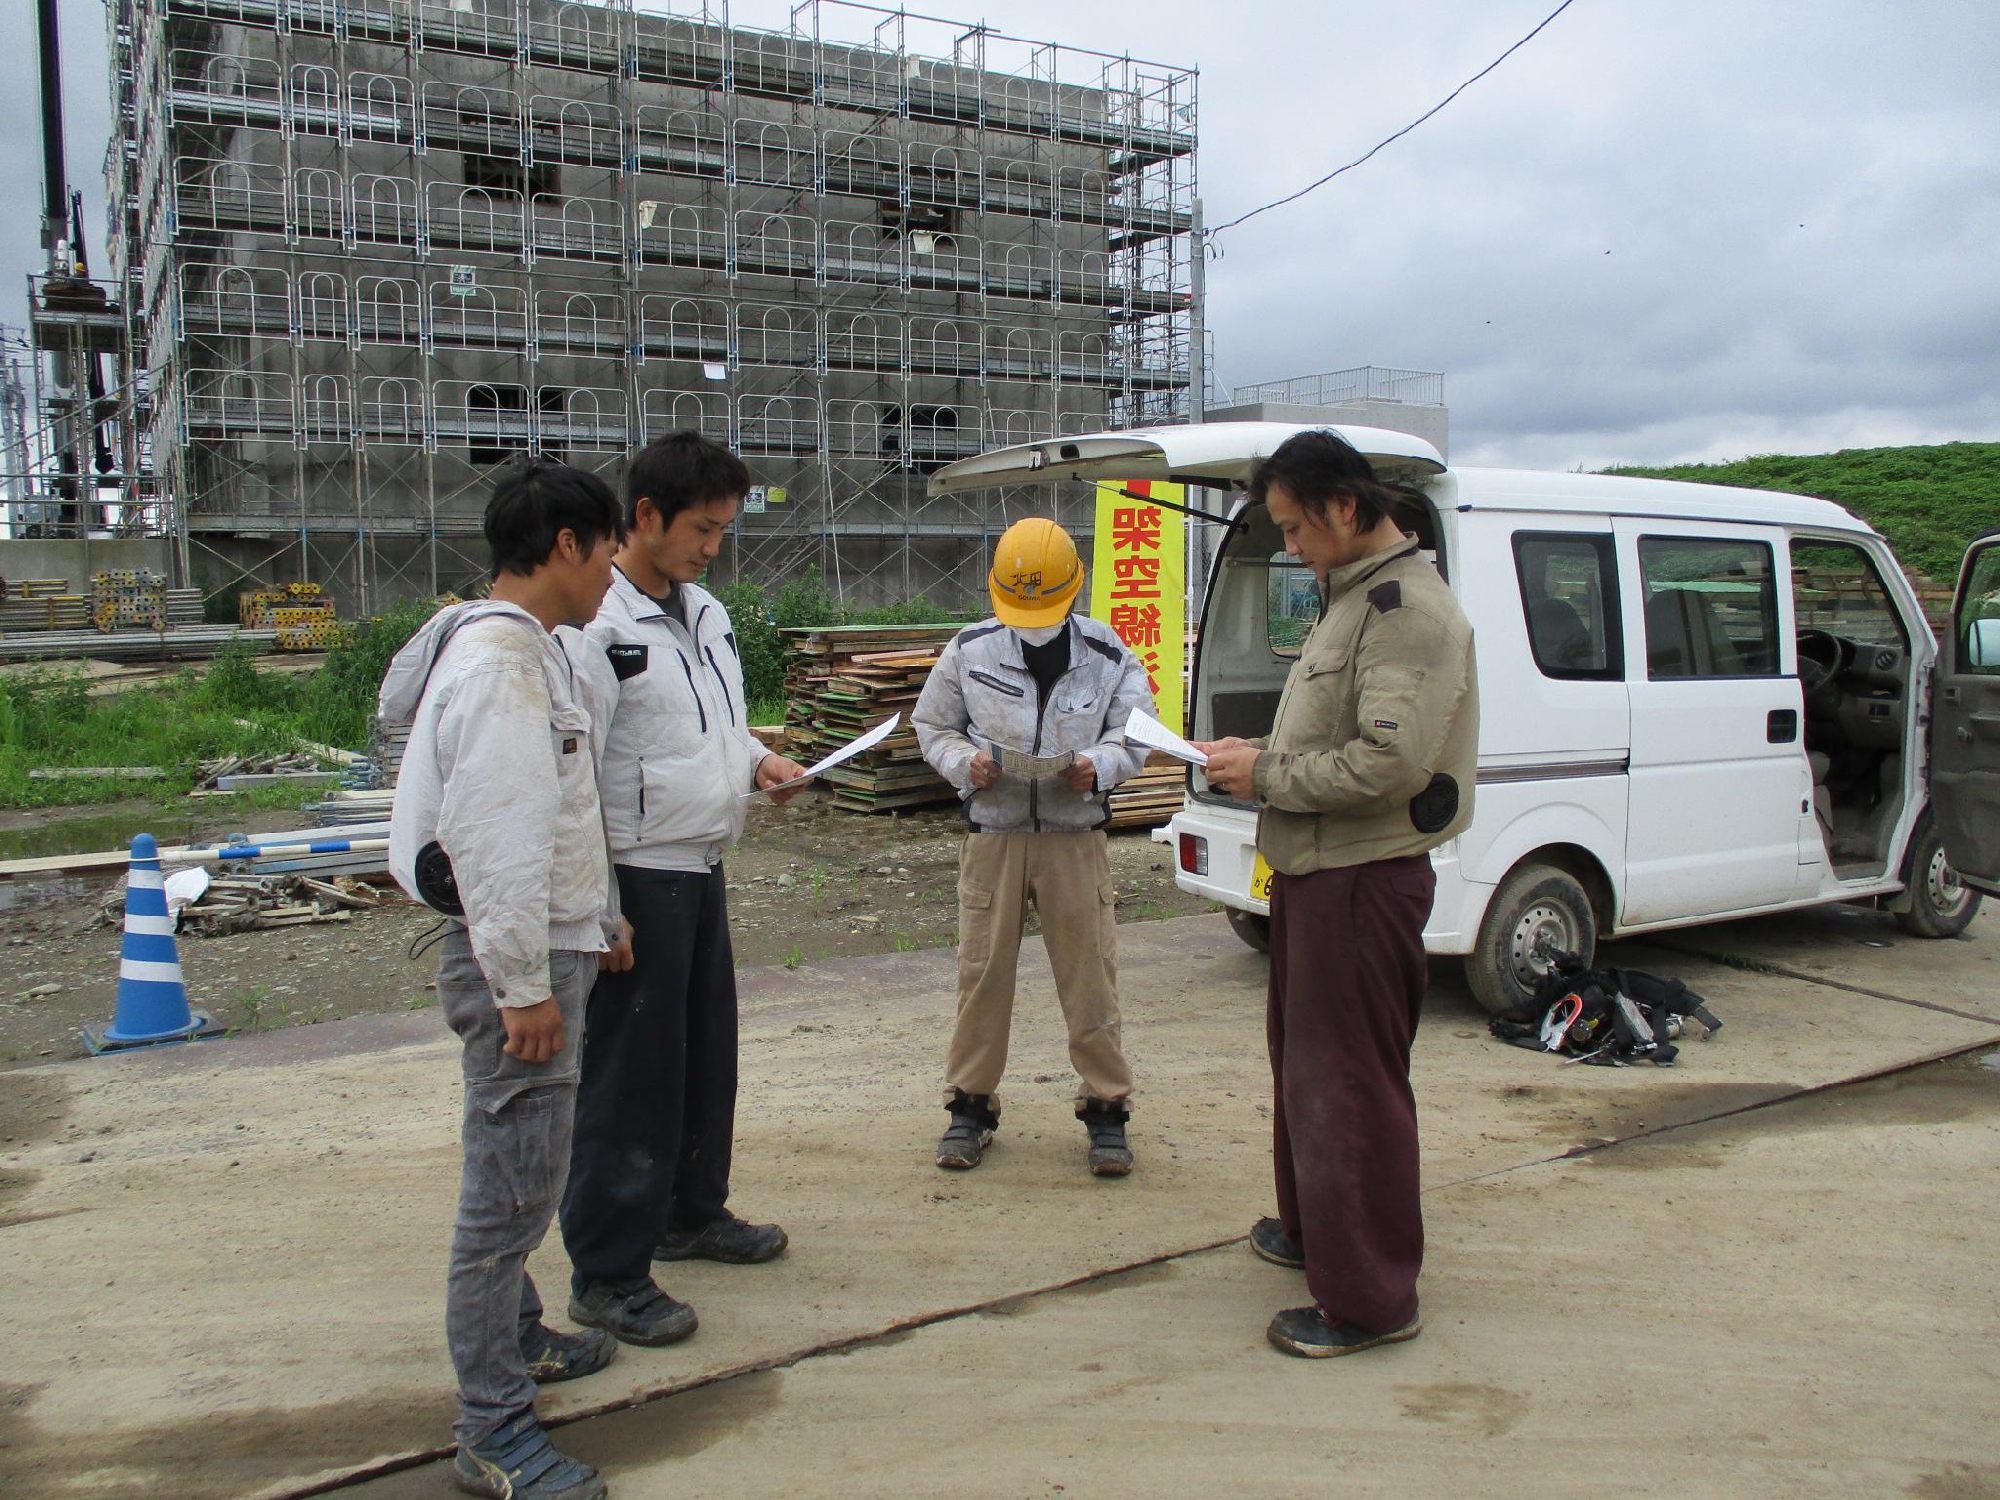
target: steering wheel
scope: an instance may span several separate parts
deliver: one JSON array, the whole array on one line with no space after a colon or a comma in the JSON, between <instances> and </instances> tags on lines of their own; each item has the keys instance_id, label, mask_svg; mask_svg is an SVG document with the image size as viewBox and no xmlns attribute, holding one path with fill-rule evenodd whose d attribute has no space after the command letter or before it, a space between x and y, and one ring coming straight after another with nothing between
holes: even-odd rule
<instances>
[{"instance_id":1,"label":"steering wheel","mask_svg":"<svg viewBox=\"0 0 2000 1500\"><path fill-rule=\"evenodd\" d=\"M1797 638L1798 673L1804 699L1811 701L1831 687L1838 673L1844 653L1839 638L1824 630L1808 629L1799 632Z\"/></svg>"}]
</instances>

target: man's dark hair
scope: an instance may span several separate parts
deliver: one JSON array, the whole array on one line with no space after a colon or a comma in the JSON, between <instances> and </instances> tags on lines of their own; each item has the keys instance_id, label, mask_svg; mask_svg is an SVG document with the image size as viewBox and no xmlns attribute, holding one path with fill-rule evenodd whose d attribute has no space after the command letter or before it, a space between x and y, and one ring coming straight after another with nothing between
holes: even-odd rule
<instances>
[{"instance_id":1,"label":"man's dark hair","mask_svg":"<svg viewBox=\"0 0 2000 1500\"><path fill-rule=\"evenodd\" d=\"M1351 497L1355 507L1355 525L1366 532L1394 513L1397 496L1378 481L1366 457L1334 432L1318 428L1293 435L1257 466L1249 483L1250 499L1264 504L1271 484L1278 484L1308 513L1324 524L1330 500Z\"/></svg>"},{"instance_id":2,"label":"man's dark hair","mask_svg":"<svg viewBox=\"0 0 2000 1500\"><path fill-rule=\"evenodd\" d=\"M500 477L484 514L483 530L491 553L493 577L506 573L528 575L544 564L555 550L560 532L569 529L587 554L603 536L622 544L626 529L613 490L596 474L541 458L523 458L510 463Z\"/></svg>"},{"instance_id":3,"label":"man's dark hair","mask_svg":"<svg viewBox=\"0 0 2000 1500\"><path fill-rule=\"evenodd\" d=\"M742 498L752 486L749 472L742 460L725 446L690 430L659 437L640 451L630 465L627 486L626 525L634 528L638 523L638 501L650 499L664 525L670 525L677 514L690 507L719 500Z\"/></svg>"}]
</instances>

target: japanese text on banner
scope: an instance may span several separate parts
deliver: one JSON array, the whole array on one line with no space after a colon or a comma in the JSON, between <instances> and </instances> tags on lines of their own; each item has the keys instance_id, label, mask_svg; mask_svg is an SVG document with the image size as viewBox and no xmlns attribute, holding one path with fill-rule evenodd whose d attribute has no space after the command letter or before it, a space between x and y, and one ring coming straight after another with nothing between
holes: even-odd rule
<instances>
[{"instance_id":1,"label":"japanese text on banner","mask_svg":"<svg viewBox=\"0 0 2000 1500\"><path fill-rule=\"evenodd\" d=\"M1184 486L1169 483L1112 481L1098 484L1092 568L1090 616L1110 626L1135 653L1147 673L1159 719L1177 733L1184 732L1183 663L1185 645L1184 518L1180 513L1148 502L1154 498L1184 504Z\"/></svg>"}]
</instances>

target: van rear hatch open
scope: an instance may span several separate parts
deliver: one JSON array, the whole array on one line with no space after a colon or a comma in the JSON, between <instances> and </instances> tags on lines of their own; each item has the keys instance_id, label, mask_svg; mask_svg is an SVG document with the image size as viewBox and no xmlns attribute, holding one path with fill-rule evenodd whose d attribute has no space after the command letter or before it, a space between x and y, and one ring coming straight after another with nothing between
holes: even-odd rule
<instances>
[{"instance_id":1,"label":"van rear hatch open","mask_svg":"<svg viewBox=\"0 0 2000 1500\"><path fill-rule=\"evenodd\" d=\"M932 496L954 495L982 488L1068 481L1151 480L1229 488L1245 484L1258 463L1292 435L1307 429L1296 424L1224 422L1128 430L1054 438L1000 448L949 464L931 476L927 492ZM1444 472L1445 464L1432 444L1411 435L1371 427L1341 426L1331 428L1369 458L1379 478L1389 484L1406 484Z\"/></svg>"}]
</instances>

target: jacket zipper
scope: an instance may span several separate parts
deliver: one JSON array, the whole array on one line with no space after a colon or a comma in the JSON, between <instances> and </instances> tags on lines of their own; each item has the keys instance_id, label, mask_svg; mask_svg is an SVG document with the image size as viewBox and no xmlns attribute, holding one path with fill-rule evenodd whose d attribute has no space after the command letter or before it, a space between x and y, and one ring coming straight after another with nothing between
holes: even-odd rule
<instances>
[{"instance_id":1,"label":"jacket zipper","mask_svg":"<svg viewBox=\"0 0 2000 1500\"><path fill-rule=\"evenodd\" d=\"M703 646L702 650L708 662L711 671L716 678L732 727L736 724L733 704L726 680L715 661L711 647Z\"/></svg>"},{"instance_id":2,"label":"jacket zipper","mask_svg":"<svg viewBox=\"0 0 2000 1500\"><path fill-rule=\"evenodd\" d=\"M685 655L677 650L677 656L683 665L691 695L695 701L698 713L701 732L705 736L709 730L705 711L699 691L696 686L692 669Z\"/></svg>"},{"instance_id":3,"label":"jacket zipper","mask_svg":"<svg viewBox=\"0 0 2000 1500\"><path fill-rule=\"evenodd\" d=\"M639 781L638 790L638 812L643 824L646 809L644 769L644 759L642 755L638 760Z\"/></svg>"}]
</instances>

